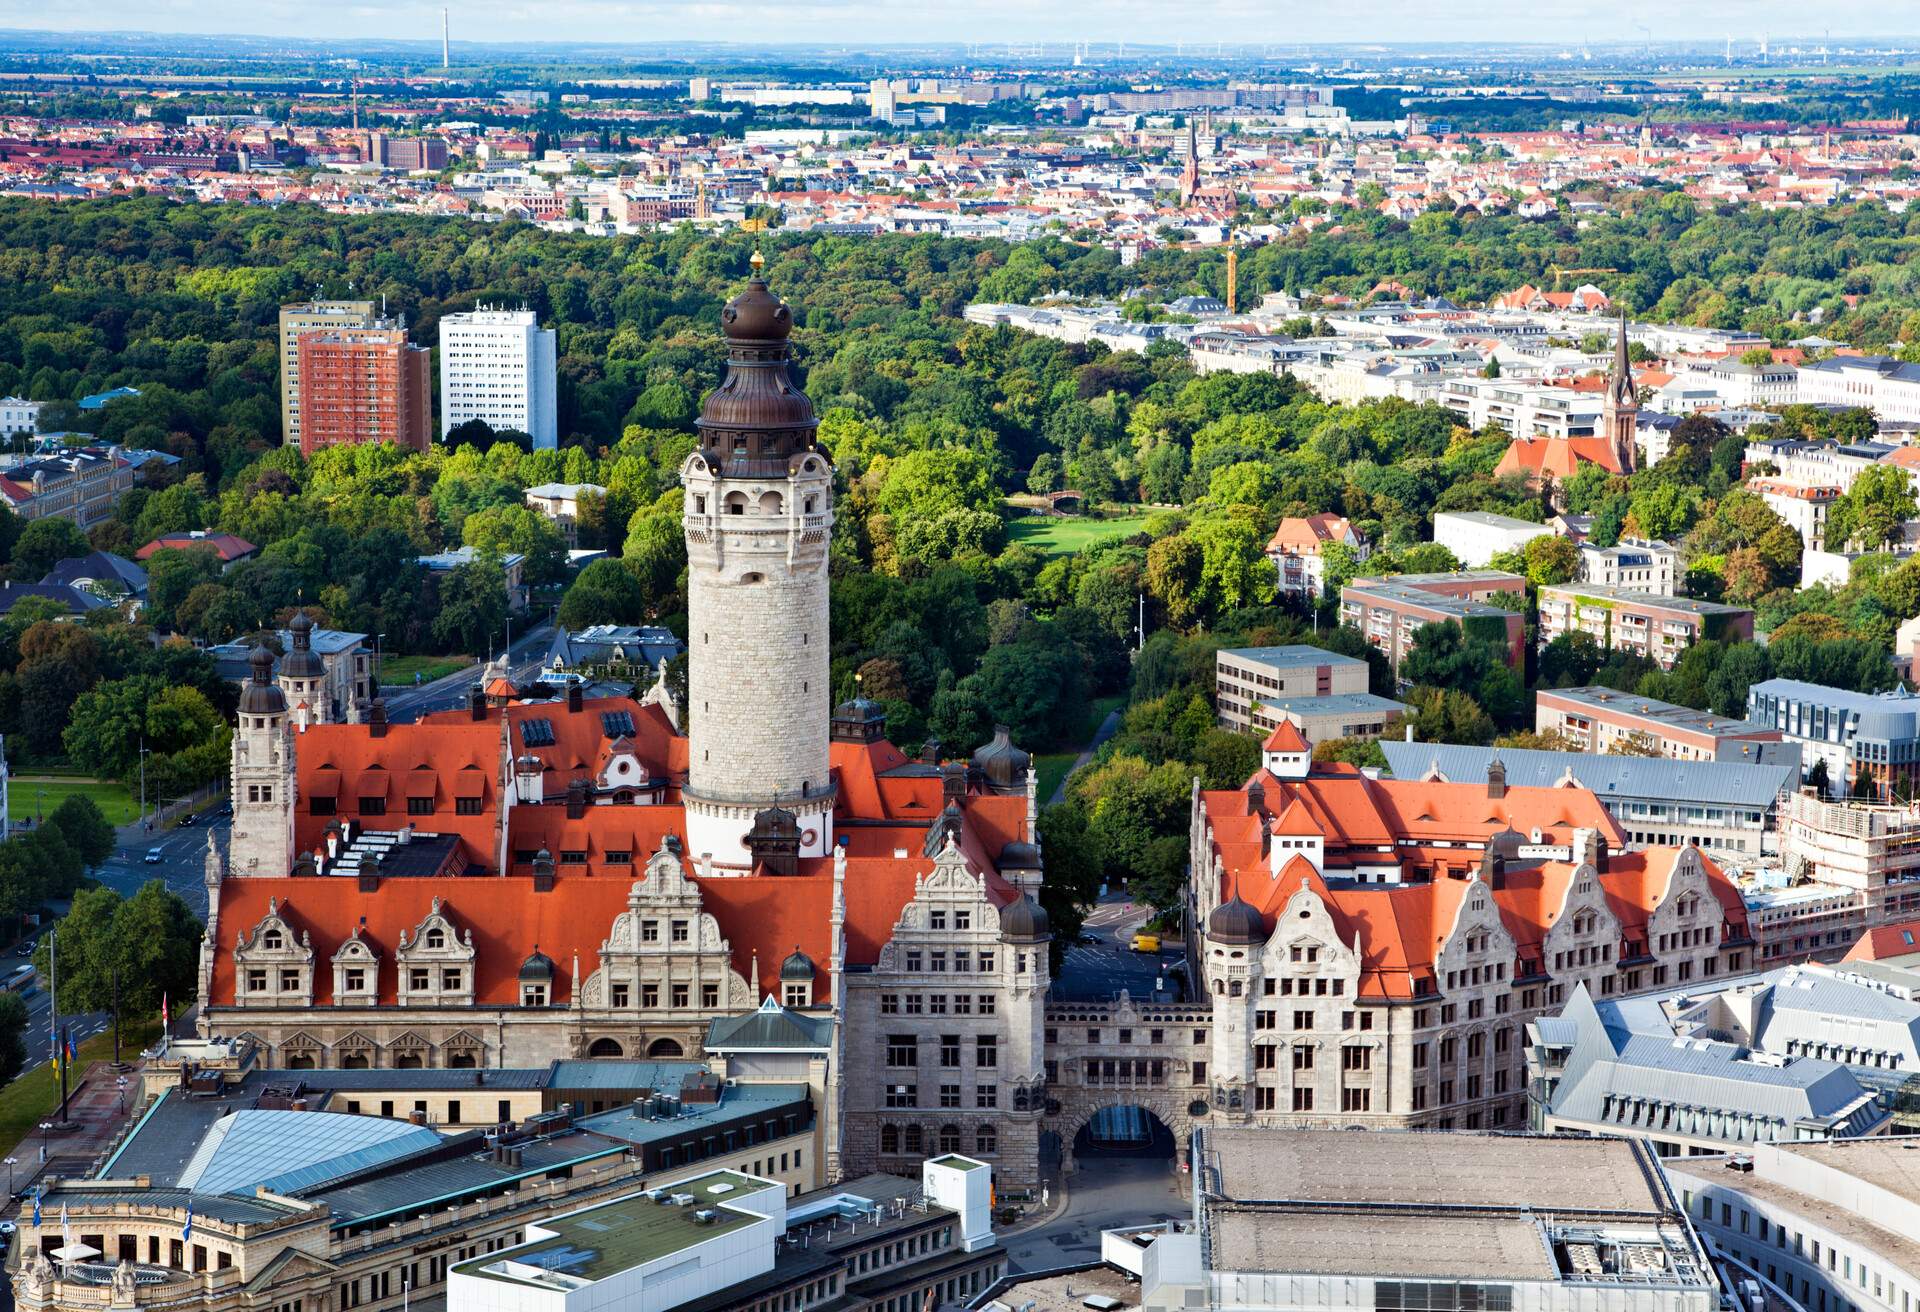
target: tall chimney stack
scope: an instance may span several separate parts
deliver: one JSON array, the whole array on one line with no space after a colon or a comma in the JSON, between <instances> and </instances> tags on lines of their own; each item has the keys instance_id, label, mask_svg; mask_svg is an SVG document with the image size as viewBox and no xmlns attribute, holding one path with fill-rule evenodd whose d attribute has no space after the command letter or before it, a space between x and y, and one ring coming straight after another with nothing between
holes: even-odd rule
<instances>
[{"instance_id":1,"label":"tall chimney stack","mask_svg":"<svg viewBox=\"0 0 1920 1312\"><path fill-rule=\"evenodd\" d=\"M442 70L450 68L450 28L449 8L443 6Z\"/></svg>"}]
</instances>

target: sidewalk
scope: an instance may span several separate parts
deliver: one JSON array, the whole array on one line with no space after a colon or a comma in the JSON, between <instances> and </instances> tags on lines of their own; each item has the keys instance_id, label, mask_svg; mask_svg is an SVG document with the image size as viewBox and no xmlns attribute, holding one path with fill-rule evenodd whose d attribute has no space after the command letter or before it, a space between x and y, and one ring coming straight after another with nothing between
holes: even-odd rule
<instances>
[{"instance_id":1,"label":"sidewalk","mask_svg":"<svg viewBox=\"0 0 1920 1312\"><path fill-rule=\"evenodd\" d=\"M12 1150L12 1191L3 1210L10 1217L18 1210L19 1196L43 1176L57 1175L66 1178L85 1174L124 1126L127 1116L137 1109L141 1081L139 1062L129 1063L124 1114L121 1095L110 1061L92 1062L69 1097L68 1116L74 1128L63 1131L34 1130ZM46 1118L50 1123L57 1110Z\"/></svg>"},{"instance_id":2,"label":"sidewalk","mask_svg":"<svg viewBox=\"0 0 1920 1312\"><path fill-rule=\"evenodd\" d=\"M1121 725L1122 715L1120 709L1109 713L1102 722L1088 746L1077 755L1072 765L1062 779L1051 798L1046 800L1049 805L1059 804L1065 800L1067 787L1074 774L1086 766L1100 747L1118 731Z\"/></svg>"}]
</instances>

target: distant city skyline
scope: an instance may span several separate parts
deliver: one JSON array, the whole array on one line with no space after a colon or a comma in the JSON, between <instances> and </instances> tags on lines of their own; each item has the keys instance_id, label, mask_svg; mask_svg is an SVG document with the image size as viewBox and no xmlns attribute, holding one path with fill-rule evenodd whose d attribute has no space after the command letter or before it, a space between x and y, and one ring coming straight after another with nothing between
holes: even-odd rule
<instances>
[{"instance_id":1,"label":"distant city skyline","mask_svg":"<svg viewBox=\"0 0 1920 1312\"><path fill-rule=\"evenodd\" d=\"M1023 43L1092 40L1109 50L1116 40L1204 47L1218 40L1280 51L1304 44L1471 42L1564 45L1689 41L1755 43L1764 35L1777 47L1882 38L1913 49L1920 44L1920 19L1908 13L1904 35L1896 9L1859 0L1838 0L1815 11L1781 0L1713 0L1685 5L1579 0L1434 5L1413 0L1362 0L1336 8L1282 10L1262 0L1219 0L1205 7L1172 7L1143 0L1071 0L1042 5L1006 0L905 8L874 0L657 0L629 3L619 0L470 0L452 7L455 42L591 41L623 44L698 41L755 44ZM302 0L110 0L92 5L0 0L0 28L51 31L273 36L331 40L439 40L441 5L413 0L389 6L360 2L316 7Z\"/></svg>"}]
</instances>

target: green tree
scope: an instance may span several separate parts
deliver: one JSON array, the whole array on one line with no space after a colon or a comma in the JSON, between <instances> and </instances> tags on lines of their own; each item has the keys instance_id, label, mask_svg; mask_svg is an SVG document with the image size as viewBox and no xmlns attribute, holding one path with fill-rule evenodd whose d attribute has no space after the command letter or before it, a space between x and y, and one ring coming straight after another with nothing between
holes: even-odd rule
<instances>
[{"instance_id":1,"label":"green tree","mask_svg":"<svg viewBox=\"0 0 1920 1312\"><path fill-rule=\"evenodd\" d=\"M462 540L465 545L501 553L517 552L525 556L524 572L528 581L536 584L556 582L566 576L567 550L564 535L553 521L524 505L506 505L484 509L467 516L462 527Z\"/></svg>"},{"instance_id":2,"label":"green tree","mask_svg":"<svg viewBox=\"0 0 1920 1312\"><path fill-rule=\"evenodd\" d=\"M1556 585L1570 581L1576 573L1579 562L1579 551L1569 539L1555 534L1542 534L1527 541L1522 550L1525 574L1530 585L1535 587Z\"/></svg>"},{"instance_id":3,"label":"green tree","mask_svg":"<svg viewBox=\"0 0 1920 1312\"><path fill-rule=\"evenodd\" d=\"M0 993L0 1085L9 1082L17 1076L25 1066L27 1054L26 1031L30 1020L25 998L18 992Z\"/></svg>"},{"instance_id":4,"label":"green tree","mask_svg":"<svg viewBox=\"0 0 1920 1312\"><path fill-rule=\"evenodd\" d=\"M505 579L498 557L490 553L440 576L439 609L432 622L432 637L443 651L484 652L495 634L503 636L509 608Z\"/></svg>"},{"instance_id":5,"label":"green tree","mask_svg":"<svg viewBox=\"0 0 1920 1312\"><path fill-rule=\"evenodd\" d=\"M56 827L88 868L97 867L111 855L115 848L115 831L92 798L77 793L63 801L48 818L48 823Z\"/></svg>"},{"instance_id":6,"label":"green tree","mask_svg":"<svg viewBox=\"0 0 1920 1312\"><path fill-rule=\"evenodd\" d=\"M622 560L600 559L587 565L568 588L562 599L558 619L560 626L574 631L598 624L637 624L646 618L648 597L640 582Z\"/></svg>"},{"instance_id":7,"label":"green tree","mask_svg":"<svg viewBox=\"0 0 1920 1312\"><path fill-rule=\"evenodd\" d=\"M72 521L55 516L32 521L27 525L14 545L11 560L11 575L15 582L37 582L62 560L86 555L90 549L84 532Z\"/></svg>"},{"instance_id":8,"label":"green tree","mask_svg":"<svg viewBox=\"0 0 1920 1312\"><path fill-rule=\"evenodd\" d=\"M1860 471L1850 489L1829 507L1824 539L1830 550L1846 550L1852 547L1884 549L1898 537L1904 524L1920 515L1911 478L1903 467L1875 464Z\"/></svg>"}]
</instances>

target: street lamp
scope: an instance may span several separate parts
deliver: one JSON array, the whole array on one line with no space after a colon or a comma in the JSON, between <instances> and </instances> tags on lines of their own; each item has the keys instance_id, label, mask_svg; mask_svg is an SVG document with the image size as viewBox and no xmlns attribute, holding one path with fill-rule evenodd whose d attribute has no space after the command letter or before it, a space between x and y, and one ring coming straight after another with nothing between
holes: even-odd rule
<instances>
[{"instance_id":1,"label":"street lamp","mask_svg":"<svg viewBox=\"0 0 1920 1312\"><path fill-rule=\"evenodd\" d=\"M141 793L140 810L141 819L144 831L146 827L146 802L145 759L150 753L146 746L142 735L139 750L140 784Z\"/></svg>"},{"instance_id":2,"label":"street lamp","mask_svg":"<svg viewBox=\"0 0 1920 1312\"><path fill-rule=\"evenodd\" d=\"M14 1178L14 1167L19 1163L17 1158L10 1155L3 1160L8 1172L7 1196L10 1205L14 1194L13 1186Z\"/></svg>"}]
</instances>

